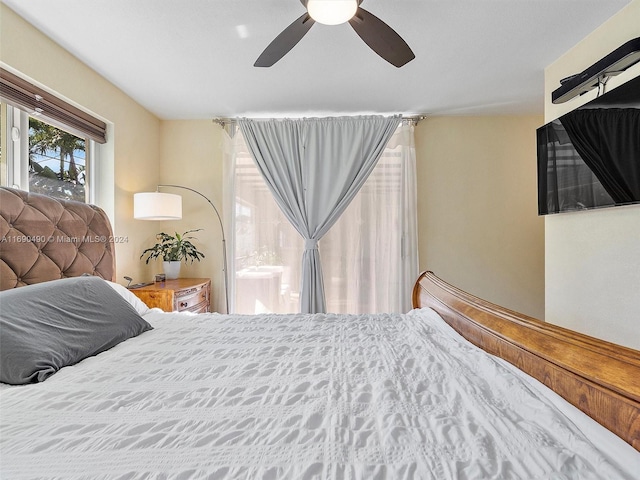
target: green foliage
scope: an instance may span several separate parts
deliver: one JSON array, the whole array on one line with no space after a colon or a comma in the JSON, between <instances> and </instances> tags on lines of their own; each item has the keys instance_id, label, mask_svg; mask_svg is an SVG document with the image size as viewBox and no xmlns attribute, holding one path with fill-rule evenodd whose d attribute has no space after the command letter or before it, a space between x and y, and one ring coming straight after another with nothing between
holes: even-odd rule
<instances>
[{"instance_id":1,"label":"green foliage","mask_svg":"<svg viewBox=\"0 0 640 480\"><path fill-rule=\"evenodd\" d=\"M35 154L45 155L49 152L55 152L59 155L60 170L58 174L59 179L64 181L79 182L80 173L85 169L76 165L75 161L74 152L79 151L85 151L85 140L46 123L30 117L29 122L30 137L29 144L29 153L30 161ZM35 166L36 162L31 161L32 167L36 170ZM65 163L69 164L68 169Z\"/></svg>"},{"instance_id":2,"label":"green foliage","mask_svg":"<svg viewBox=\"0 0 640 480\"><path fill-rule=\"evenodd\" d=\"M191 241L196 238L188 234L202 230L200 229L186 231L182 234L175 233L175 236L170 235L163 232L159 233L156 237L159 241L154 246L144 250L140 258L142 259L147 254L146 263L147 265L151 259L155 259L159 257L164 261L174 261L189 260L191 264L195 260L199 261L206 256L199 251Z\"/></svg>"}]
</instances>

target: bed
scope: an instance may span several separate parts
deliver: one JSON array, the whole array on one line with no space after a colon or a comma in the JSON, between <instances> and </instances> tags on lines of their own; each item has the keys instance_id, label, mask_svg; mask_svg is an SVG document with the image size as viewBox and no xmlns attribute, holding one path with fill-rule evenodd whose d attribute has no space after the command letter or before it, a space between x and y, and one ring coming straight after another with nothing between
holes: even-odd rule
<instances>
[{"instance_id":1,"label":"bed","mask_svg":"<svg viewBox=\"0 0 640 480\"><path fill-rule=\"evenodd\" d=\"M74 325L73 334L88 335L73 345L100 344L81 360L37 361L38 374L24 372L24 361L14 362L7 382L0 384L0 478L15 479L200 479L533 479L634 479L640 470L640 353L532 319L469 295L426 271L416 282L413 295L415 309L405 314L345 315L266 314L261 316L173 313L150 309L123 287L113 282L115 262L110 224L101 209L4 188L0 190L1 342L8 341L14 319L28 340L17 354L23 355L45 336L47 342L27 355L38 355L66 335L34 334L60 315L92 325ZM137 327L122 340L94 342L93 328L102 335L125 317L124 328ZM3 342L1 370L13 363ZM24 315L32 307L53 313Z\"/></svg>"}]
</instances>

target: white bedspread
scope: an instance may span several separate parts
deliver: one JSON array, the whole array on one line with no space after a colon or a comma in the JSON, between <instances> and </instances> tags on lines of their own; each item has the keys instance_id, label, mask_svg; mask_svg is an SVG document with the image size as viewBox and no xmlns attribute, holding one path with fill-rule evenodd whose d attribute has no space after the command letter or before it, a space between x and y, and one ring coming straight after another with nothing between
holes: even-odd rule
<instances>
[{"instance_id":1,"label":"white bedspread","mask_svg":"<svg viewBox=\"0 0 640 480\"><path fill-rule=\"evenodd\" d=\"M335 315L242 316L166 314L153 310L144 317L156 328L75 366L65 368L41 384L0 388L0 477L4 479L196 479L491 479L633 479L640 470L640 454L620 439L579 428L577 422L561 414L548 399L501 362L463 341L432 311L413 311L406 315L351 316ZM617 461L593 445L604 441L619 455Z\"/></svg>"}]
</instances>

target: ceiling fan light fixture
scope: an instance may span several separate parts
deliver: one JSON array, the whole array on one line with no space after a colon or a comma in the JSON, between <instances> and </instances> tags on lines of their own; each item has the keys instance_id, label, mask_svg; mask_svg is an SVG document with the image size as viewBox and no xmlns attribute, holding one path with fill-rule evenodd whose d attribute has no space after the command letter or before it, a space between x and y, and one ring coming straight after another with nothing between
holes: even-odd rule
<instances>
[{"instance_id":1,"label":"ceiling fan light fixture","mask_svg":"<svg viewBox=\"0 0 640 480\"><path fill-rule=\"evenodd\" d=\"M307 9L310 16L317 22L327 25L336 25L344 23L350 20L355 14L358 8L358 0L308 0L307 5Z\"/></svg>"},{"instance_id":2,"label":"ceiling fan light fixture","mask_svg":"<svg viewBox=\"0 0 640 480\"><path fill-rule=\"evenodd\" d=\"M254 67L271 67L292 49L307 33L316 22L332 25L348 22L355 32L367 46L386 61L399 68L415 58L415 55L402 37L383 21L360 6L363 0L300 0L307 10L287 27L271 42L254 63Z\"/></svg>"}]
</instances>

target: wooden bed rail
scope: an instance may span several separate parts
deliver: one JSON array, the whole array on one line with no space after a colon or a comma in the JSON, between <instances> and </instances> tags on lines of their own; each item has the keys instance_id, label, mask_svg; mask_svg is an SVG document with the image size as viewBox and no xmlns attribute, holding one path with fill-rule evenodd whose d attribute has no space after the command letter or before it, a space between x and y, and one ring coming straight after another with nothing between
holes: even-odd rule
<instances>
[{"instance_id":1,"label":"wooden bed rail","mask_svg":"<svg viewBox=\"0 0 640 480\"><path fill-rule=\"evenodd\" d=\"M506 360L541 382L640 451L640 351L624 347L544 322L504 308L471 295L448 284L429 271L421 274L414 287L413 296L413 307L430 307L439 313L447 323L468 340L488 352Z\"/></svg>"}]
</instances>

